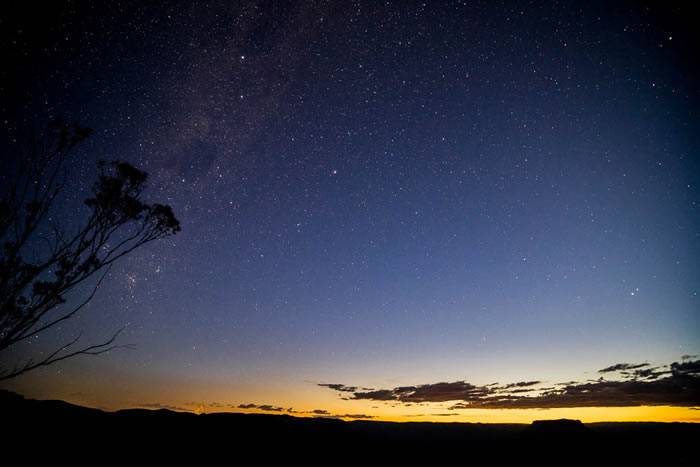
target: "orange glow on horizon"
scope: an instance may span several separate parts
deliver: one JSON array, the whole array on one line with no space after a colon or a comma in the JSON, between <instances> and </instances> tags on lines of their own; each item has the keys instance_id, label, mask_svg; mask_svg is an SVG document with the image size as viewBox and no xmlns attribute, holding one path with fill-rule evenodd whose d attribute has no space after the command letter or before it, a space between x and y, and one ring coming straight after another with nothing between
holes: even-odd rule
<instances>
[{"instance_id":1,"label":"orange glow on horizon","mask_svg":"<svg viewBox=\"0 0 700 467\"><path fill-rule=\"evenodd\" d=\"M611 422L673 422L700 423L700 413L697 408L670 406L598 407L531 409L467 409L451 411L434 404L427 404L420 406L395 407L372 404L357 404L354 409L349 409L347 402L361 402L359 401L340 401L338 405L320 409L327 411L329 417L342 419L348 421L357 420L407 423L424 422L447 423L462 423L529 424L536 420L553 419L576 419L586 423ZM223 412L277 415L287 415L306 418L319 417L323 415L313 413L313 409L294 409L291 413L285 410L275 411L236 408L235 404L226 408L208 406L204 404L188 407L181 404L163 404L164 408L177 407L198 414ZM367 418L352 417L346 415L361 414L372 416ZM139 407L114 407L110 410ZM82 405L88 405L76 400L71 402Z\"/></svg>"},{"instance_id":2,"label":"orange glow on horizon","mask_svg":"<svg viewBox=\"0 0 700 467\"><path fill-rule=\"evenodd\" d=\"M224 412L282 414L300 417L312 417L325 414L346 420L361 419L349 417L345 415L367 415L366 420L398 422L529 423L535 420L568 418L580 420L585 423L606 422L683 422L700 423L700 411L693 407L664 406L607 407L550 408L546 409L474 409L448 410L455 402L412 404L363 400L347 400L306 380L300 383L284 385L285 381L276 380L274 384L257 384L253 382L220 381L204 383L196 380L171 380L167 378L140 378L138 382L123 377L86 379L71 378L68 369L60 380L52 372L38 372L7 387L32 399L61 399L74 404L110 411L132 408L162 408L200 413ZM279 407L278 411L240 408L240 405Z\"/></svg>"}]
</instances>

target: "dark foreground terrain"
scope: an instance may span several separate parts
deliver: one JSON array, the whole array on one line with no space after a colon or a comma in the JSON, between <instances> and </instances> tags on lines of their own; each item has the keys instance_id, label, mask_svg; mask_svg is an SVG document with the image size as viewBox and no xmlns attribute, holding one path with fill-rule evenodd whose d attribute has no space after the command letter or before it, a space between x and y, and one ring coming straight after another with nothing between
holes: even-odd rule
<instances>
[{"instance_id":1,"label":"dark foreground terrain","mask_svg":"<svg viewBox=\"0 0 700 467\"><path fill-rule=\"evenodd\" d=\"M378 459L420 461L432 466L437 459L451 458L463 465L472 465L484 461L497 465L507 461L529 464L576 465L593 462L597 465L647 465L652 462L661 465L696 465L700 443L700 424L670 423L606 423L586 424L573 420L555 420L535 422L531 424L399 423L365 421L344 421L326 418L299 418L283 415L268 415L220 413L199 415L163 410L134 409L109 412L74 405L61 401L42 401L26 399L14 393L0 391L0 414L4 433L0 438L0 446L5 453L22 452L24 460L46 458L79 463L103 463L131 457L140 461L156 457L161 465L168 459L185 460L209 458L223 459L225 464L257 464L272 459L300 459L318 463L373 463Z\"/></svg>"}]
</instances>

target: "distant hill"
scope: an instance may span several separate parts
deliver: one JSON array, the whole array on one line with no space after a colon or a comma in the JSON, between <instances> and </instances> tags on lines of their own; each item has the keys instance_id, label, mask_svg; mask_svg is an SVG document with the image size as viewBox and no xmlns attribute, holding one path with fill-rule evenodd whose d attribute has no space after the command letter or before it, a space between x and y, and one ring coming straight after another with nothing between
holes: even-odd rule
<instances>
[{"instance_id":1,"label":"distant hill","mask_svg":"<svg viewBox=\"0 0 700 467\"><path fill-rule=\"evenodd\" d=\"M369 453L395 459L440 458L455 456L469 461L480 460L497 461L547 460L562 465L576 465L580 462L621 460L624 464L658 462L664 465L694 465L695 451L700 435L700 424L666 423L620 423L584 424L576 420L543 420L532 424L400 423L369 421L346 421L328 418L300 418L284 415L217 413L198 415L167 410L132 409L108 412L57 401L31 400L7 391L0 391L0 412L5 433L0 439L0 446L13 446L41 441L40 445L49 452L63 452L62 448L80 446L123 455L125 451L192 455L193 451L204 453L239 451L278 458L287 455L338 456L356 463Z\"/></svg>"}]
</instances>

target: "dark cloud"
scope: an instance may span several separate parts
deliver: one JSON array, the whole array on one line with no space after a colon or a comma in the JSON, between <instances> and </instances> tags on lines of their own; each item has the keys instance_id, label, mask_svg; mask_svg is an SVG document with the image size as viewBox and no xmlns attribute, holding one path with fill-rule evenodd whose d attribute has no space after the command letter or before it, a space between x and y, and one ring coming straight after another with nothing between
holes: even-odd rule
<instances>
[{"instance_id":1,"label":"dark cloud","mask_svg":"<svg viewBox=\"0 0 700 467\"><path fill-rule=\"evenodd\" d=\"M342 384L321 383L317 386L325 387L341 392L356 392L359 388L355 386L346 386Z\"/></svg>"},{"instance_id":2,"label":"dark cloud","mask_svg":"<svg viewBox=\"0 0 700 467\"><path fill-rule=\"evenodd\" d=\"M511 387L519 387L517 388L528 387L533 386L541 384L541 381L536 380L534 381L528 381L513 383L509 384L505 386L506 388Z\"/></svg>"},{"instance_id":3,"label":"dark cloud","mask_svg":"<svg viewBox=\"0 0 700 467\"><path fill-rule=\"evenodd\" d=\"M700 406L700 360L691 361L687 359L667 366L653 367L648 363L638 364L621 363L602 369L601 373L616 373L617 379L607 380L603 378L580 382L572 381L539 388L540 381L527 381L502 385L494 383L480 386L463 381L397 387L392 389L356 390L349 399L360 400L389 401L395 404L406 405L414 403L435 403L452 401L456 402L449 410L481 408L491 409L592 407L663 405L690 407ZM345 390L353 386L337 385ZM350 391L338 390L345 393Z\"/></svg>"},{"instance_id":4,"label":"dark cloud","mask_svg":"<svg viewBox=\"0 0 700 467\"><path fill-rule=\"evenodd\" d=\"M674 376L695 375L700 374L700 360L691 361L675 362L670 365L671 372Z\"/></svg>"},{"instance_id":5,"label":"dark cloud","mask_svg":"<svg viewBox=\"0 0 700 467\"><path fill-rule=\"evenodd\" d=\"M471 404L460 402L448 407L448 410L455 410L466 409L475 408L470 405Z\"/></svg>"},{"instance_id":6,"label":"dark cloud","mask_svg":"<svg viewBox=\"0 0 700 467\"><path fill-rule=\"evenodd\" d=\"M282 407L278 407L270 405L260 405L259 404L258 409L264 411L281 412L285 410L286 409Z\"/></svg>"},{"instance_id":7,"label":"dark cloud","mask_svg":"<svg viewBox=\"0 0 700 467\"><path fill-rule=\"evenodd\" d=\"M315 409L311 411L302 412L292 411L294 413L311 415L321 417L345 418L354 419L371 419L376 417L371 415L361 414L334 414L324 409Z\"/></svg>"},{"instance_id":8,"label":"dark cloud","mask_svg":"<svg viewBox=\"0 0 700 467\"><path fill-rule=\"evenodd\" d=\"M489 385L486 387L496 387L500 391L504 391L516 393L517 392L532 392L538 389L531 387L534 386L541 385L542 381L524 381L522 382L511 383L501 386L493 385Z\"/></svg>"},{"instance_id":9,"label":"dark cloud","mask_svg":"<svg viewBox=\"0 0 700 467\"><path fill-rule=\"evenodd\" d=\"M230 405L217 402L204 403L188 402L185 405L197 406L201 407L224 408L255 409L268 412L285 412L291 414L299 414L312 415L320 417L331 417L353 419L358 420L375 418L374 416L365 414L333 414L327 410L323 409L315 409L311 411L298 411L291 407L287 408L279 407L267 404L262 404L248 403L236 405ZM158 403L144 403L137 406L141 408L156 409L165 409L175 411L183 411L190 412L193 410L188 408ZM322 385L342 392L341 389L332 388L336 385Z\"/></svg>"},{"instance_id":10,"label":"dark cloud","mask_svg":"<svg viewBox=\"0 0 700 467\"><path fill-rule=\"evenodd\" d=\"M354 392L352 399L367 399L371 400L384 401L395 400L394 394L392 390L378 390L374 391Z\"/></svg>"},{"instance_id":11,"label":"dark cloud","mask_svg":"<svg viewBox=\"0 0 700 467\"><path fill-rule=\"evenodd\" d=\"M605 373L616 372L626 370L632 370L645 367L650 366L649 363L634 364L626 363L619 363L614 365L604 368L598 371L600 373Z\"/></svg>"},{"instance_id":12,"label":"dark cloud","mask_svg":"<svg viewBox=\"0 0 700 467\"><path fill-rule=\"evenodd\" d=\"M470 398L477 398L501 389L497 386L492 385L484 386L476 386L463 381L457 382L444 382L415 386L407 386L390 389L368 390L358 390L352 393L351 399L358 399L382 401L397 401L409 405L413 403L436 402L443 402ZM340 385L344 388L352 387ZM328 387L326 384L321 386ZM341 392L349 392L345 390Z\"/></svg>"},{"instance_id":13,"label":"dark cloud","mask_svg":"<svg viewBox=\"0 0 700 467\"><path fill-rule=\"evenodd\" d=\"M262 411L275 412L281 412L287 410L287 409L266 404L261 405L250 403L246 404L242 404L238 405L238 408L243 409L257 409Z\"/></svg>"},{"instance_id":14,"label":"dark cloud","mask_svg":"<svg viewBox=\"0 0 700 467\"><path fill-rule=\"evenodd\" d=\"M522 388L518 389L512 389L504 390L512 394L521 393L527 393L532 392L539 391L542 389L534 388Z\"/></svg>"},{"instance_id":15,"label":"dark cloud","mask_svg":"<svg viewBox=\"0 0 700 467\"><path fill-rule=\"evenodd\" d=\"M337 415L337 417L341 418L360 419L371 419L375 418L375 417L371 415L361 414L345 414L341 415Z\"/></svg>"},{"instance_id":16,"label":"dark cloud","mask_svg":"<svg viewBox=\"0 0 700 467\"><path fill-rule=\"evenodd\" d=\"M671 372L668 365L653 367L648 363L635 364L627 363L619 363L600 370L599 373L617 373L627 379L642 379L653 380Z\"/></svg>"},{"instance_id":17,"label":"dark cloud","mask_svg":"<svg viewBox=\"0 0 700 467\"><path fill-rule=\"evenodd\" d=\"M669 372L671 371L662 369L663 367L656 367L652 368L647 368L634 370L633 372L623 372L623 374L629 377L637 379L656 379L665 374L671 373Z\"/></svg>"}]
</instances>

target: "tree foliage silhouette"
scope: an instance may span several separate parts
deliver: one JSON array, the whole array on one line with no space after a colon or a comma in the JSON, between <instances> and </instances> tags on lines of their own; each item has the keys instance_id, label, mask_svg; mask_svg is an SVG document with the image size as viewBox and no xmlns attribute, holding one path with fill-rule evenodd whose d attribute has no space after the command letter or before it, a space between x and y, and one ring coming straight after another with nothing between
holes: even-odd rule
<instances>
[{"instance_id":1,"label":"tree foliage silhouette","mask_svg":"<svg viewBox=\"0 0 700 467\"><path fill-rule=\"evenodd\" d=\"M142 196L148 177L146 173L123 161L99 162L99 177L92 187L91 194L84 202L87 208L87 218L76 227L60 225L51 213L68 182L66 168L68 158L76 147L91 135L91 129L56 121L51 124L45 138L23 153L0 201L0 357L6 357L16 345L73 317L91 301L114 262L147 243L175 234L180 230L180 225L169 205L144 203ZM79 355L95 355L114 349L120 330L105 342L86 346L78 346L80 335L54 350L43 354L40 358L21 358L12 365L7 364L6 358L0 358L0 381L13 378L32 370ZM67 299L67 294L84 292L82 285L92 284L84 298L76 303Z\"/></svg>"}]
</instances>

